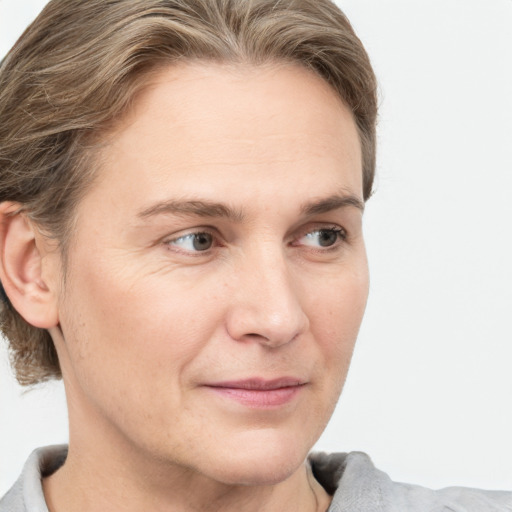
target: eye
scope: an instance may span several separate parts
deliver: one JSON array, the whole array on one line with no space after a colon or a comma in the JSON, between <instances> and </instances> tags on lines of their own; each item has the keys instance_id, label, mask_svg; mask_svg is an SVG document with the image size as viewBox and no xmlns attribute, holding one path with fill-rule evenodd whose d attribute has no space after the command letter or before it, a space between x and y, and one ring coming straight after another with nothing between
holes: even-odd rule
<instances>
[{"instance_id":1,"label":"eye","mask_svg":"<svg viewBox=\"0 0 512 512\"><path fill-rule=\"evenodd\" d=\"M205 232L196 232L187 234L166 242L170 246L174 247L187 252L202 252L210 250L214 243L214 238L212 234Z\"/></svg>"},{"instance_id":2,"label":"eye","mask_svg":"<svg viewBox=\"0 0 512 512\"><path fill-rule=\"evenodd\" d=\"M346 232L341 228L338 227L334 228L327 228L317 229L307 233L299 239L299 243L306 246L327 248L335 246L340 240L342 241L346 239Z\"/></svg>"}]
</instances>

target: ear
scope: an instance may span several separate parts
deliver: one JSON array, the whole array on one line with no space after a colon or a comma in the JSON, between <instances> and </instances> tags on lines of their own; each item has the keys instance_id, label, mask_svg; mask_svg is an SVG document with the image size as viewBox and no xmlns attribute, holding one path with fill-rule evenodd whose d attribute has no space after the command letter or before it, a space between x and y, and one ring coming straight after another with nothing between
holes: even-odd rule
<instances>
[{"instance_id":1,"label":"ear","mask_svg":"<svg viewBox=\"0 0 512 512\"><path fill-rule=\"evenodd\" d=\"M12 305L27 322L36 327L47 329L58 325L58 318L57 297L55 291L56 280L51 278L56 272L47 272L48 261L44 261L47 254L46 240L35 228L32 223L20 209L21 204L10 202L2 202L0 206L0 279L6 294ZM55 260L56 253L49 256Z\"/></svg>"}]
</instances>

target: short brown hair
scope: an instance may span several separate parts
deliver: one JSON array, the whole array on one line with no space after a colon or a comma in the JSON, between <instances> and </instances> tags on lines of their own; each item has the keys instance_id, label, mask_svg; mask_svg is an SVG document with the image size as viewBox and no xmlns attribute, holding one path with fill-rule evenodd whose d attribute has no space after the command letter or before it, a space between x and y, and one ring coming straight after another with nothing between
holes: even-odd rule
<instances>
[{"instance_id":1,"label":"short brown hair","mask_svg":"<svg viewBox=\"0 0 512 512\"><path fill-rule=\"evenodd\" d=\"M351 110L358 128L363 154L363 191L365 201L371 195L375 166L377 100L375 77L366 52L343 13L329 0L52 0L21 37L5 59L0 70L0 200L20 203L21 209L59 243L64 255L74 210L94 175L91 137L105 130L124 113L152 69L181 60L204 60L224 62L244 62L257 65L275 61L295 62L312 70L328 82ZM49 332L27 324L6 299L2 301L1 327L10 344L11 360L19 383L28 385L61 375L57 355Z\"/></svg>"}]
</instances>

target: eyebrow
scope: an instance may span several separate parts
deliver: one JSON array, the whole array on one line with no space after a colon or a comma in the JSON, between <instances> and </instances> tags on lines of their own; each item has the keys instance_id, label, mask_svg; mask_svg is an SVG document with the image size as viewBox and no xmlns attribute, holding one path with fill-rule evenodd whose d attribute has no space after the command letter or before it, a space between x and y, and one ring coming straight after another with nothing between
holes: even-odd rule
<instances>
[{"instance_id":1,"label":"eyebrow","mask_svg":"<svg viewBox=\"0 0 512 512\"><path fill-rule=\"evenodd\" d=\"M239 223L244 220L244 215L243 211L233 208L223 203L213 202L201 200L169 200L157 203L139 212L138 217L142 219L164 214L171 215L190 215L200 217L223 218ZM354 207L364 212L364 202L356 196L351 194L336 194L320 200L316 200L303 204L300 210L302 214L307 216L325 213L338 209L349 207Z\"/></svg>"},{"instance_id":2,"label":"eyebrow","mask_svg":"<svg viewBox=\"0 0 512 512\"><path fill-rule=\"evenodd\" d=\"M241 222L244 217L243 213L222 203L199 200L168 200L153 205L139 212L138 217L144 219L162 214L187 215L191 215L201 217L224 218L237 222Z\"/></svg>"},{"instance_id":3,"label":"eyebrow","mask_svg":"<svg viewBox=\"0 0 512 512\"><path fill-rule=\"evenodd\" d=\"M355 195L342 193L344 194L336 194L320 200L308 202L302 206L301 210L304 215L315 215L329 212L335 210L348 207L354 207L358 209L362 212L364 212L365 206L364 202L360 198Z\"/></svg>"}]
</instances>

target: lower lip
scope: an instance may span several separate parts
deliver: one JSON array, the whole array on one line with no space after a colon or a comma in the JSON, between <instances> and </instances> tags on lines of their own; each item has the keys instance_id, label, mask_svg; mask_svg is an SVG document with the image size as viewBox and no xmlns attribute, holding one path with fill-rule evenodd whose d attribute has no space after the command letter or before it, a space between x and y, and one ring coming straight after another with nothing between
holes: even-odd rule
<instances>
[{"instance_id":1,"label":"lower lip","mask_svg":"<svg viewBox=\"0 0 512 512\"><path fill-rule=\"evenodd\" d=\"M285 405L293 400L300 392L303 386L291 386L282 388L261 390L237 388L217 387L208 387L210 390L219 395L237 402L245 406L256 408L273 408Z\"/></svg>"}]
</instances>

